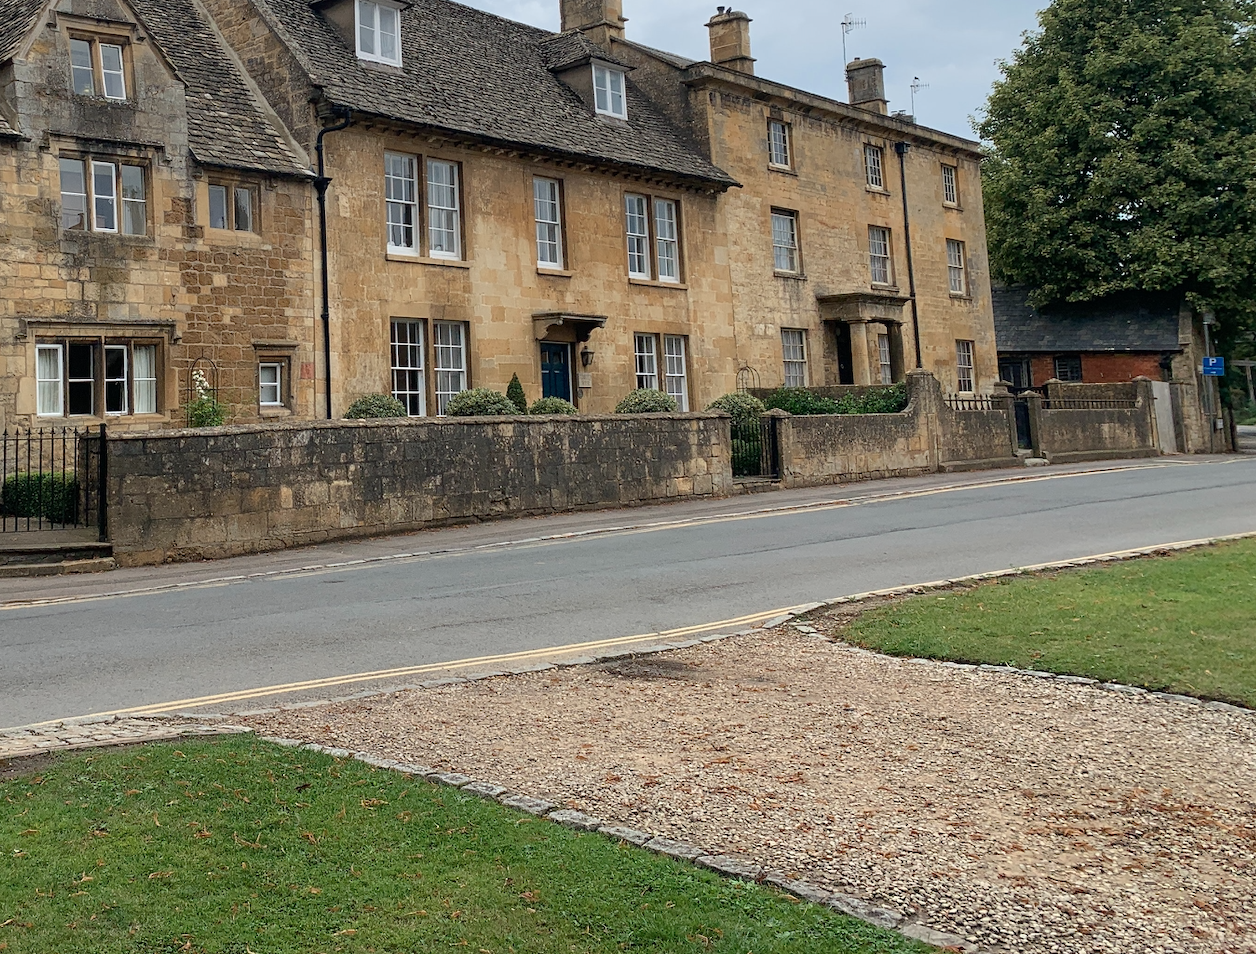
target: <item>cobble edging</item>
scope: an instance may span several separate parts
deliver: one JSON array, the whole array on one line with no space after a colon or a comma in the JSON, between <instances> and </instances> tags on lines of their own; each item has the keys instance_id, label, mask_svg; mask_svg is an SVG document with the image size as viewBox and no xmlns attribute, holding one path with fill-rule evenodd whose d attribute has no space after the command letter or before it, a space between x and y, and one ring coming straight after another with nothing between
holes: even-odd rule
<instances>
[{"instance_id":1,"label":"cobble edging","mask_svg":"<svg viewBox=\"0 0 1256 954\"><path fill-rule=\"evenodd\" d=\"M577 831L600 834L705 869L723 877L760 884L769 884L802 900L821 905L836 912L938 947L979 954L986 950L958 936L947 934L911 920L901 912L875 905L862 899L829 890L804 880L796 879L742 856L717 852L643 831L617 825L579 811L559 807L555 803L511 790L507 787L454 772L382 758L366 753L274 736L260 736L262 741L290 748L296 748L340 759L352 759L377 769L398 772L518 810Z\"/></svg>"},{"instance_id":2,"label":"cobble edging","mask_svg":"<svg viewBox=\"0 0 1256 954\"><path fill-rule=\"evenodd\" d=\"M230 724L221 719L211 720L173 720L164 717L134 718L113 716L95 719L69 720L51 726L13 730L0 735L0 762L54 752L176 740L181 738L251 733L249 728Z\"/></svg>"}]
</instances>

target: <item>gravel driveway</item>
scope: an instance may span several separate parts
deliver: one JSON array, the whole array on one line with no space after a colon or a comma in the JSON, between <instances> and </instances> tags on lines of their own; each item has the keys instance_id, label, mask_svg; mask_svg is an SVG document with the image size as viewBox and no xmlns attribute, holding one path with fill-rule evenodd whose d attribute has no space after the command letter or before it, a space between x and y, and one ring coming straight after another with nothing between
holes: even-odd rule
<instances>
[{"instance_id":1,"label":"gravel driveway","mask_svg":"<svg viewBox=\"0 0 1256 954\"><path fill-rule=\"evenodd\" d=\"M1021 676L894 660L825 641L789 627L661 655L497 679L248 719L257 730L465 772L617 822L715 850L744 854L822 885L911 914L933 927L1005 952L1201 952L1225 954L1256 953L1256 717Z\"/></svg>"}]
</instances>

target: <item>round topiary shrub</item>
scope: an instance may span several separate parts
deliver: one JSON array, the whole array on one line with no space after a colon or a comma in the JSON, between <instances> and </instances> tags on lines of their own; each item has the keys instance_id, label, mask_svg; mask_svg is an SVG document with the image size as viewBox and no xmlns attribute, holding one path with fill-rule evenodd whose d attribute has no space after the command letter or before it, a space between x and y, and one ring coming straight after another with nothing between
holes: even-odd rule
<instances>
[{"instance_id":1,"label":"round topiary shrub","mask_svg":"<svg viewBox=\"0 0 1256 954\"><path fill-rule=\"evenodd\" d=\"M533 403L528 413L532 415L575 415L579 413L575 405L563 399L555 397L549 397L540 399Z\"/></svg>"},{"instance_id":2,"label":"round topiary shrub","mask_svg":"<svg viewBox=\"0 0 1256 954\"><path fill-rule=\"evenodd\" d=\"M734 426L742 426L753 424L766 410L764 403L757 398L747 393L739 392L733 392L722 396L710 404L707 410L717 410L726 412L732 416Z\"/></svg>"},{"instance_id":3,"label":"round topiary shrub","mask_svg":"<svg viewBox=\"0 0 1256 954\"><path fill-rule=\"evenodd\" d=\"M510 416L519 414L518 409L512 401L503 394L486 388L477 388L459 392L450 399L446 408L446 415L453 417L496 416Z\"/></svg>"},{"instance_id":4,"label":"round topiary shrub","mask_svg":"<svg viewBox=\"0 0 1256 954\"><path fill-rule=\"evenodd\" d=\"M615 414L669 413L678 411L678 404L672 397L661 391L654 389L638 389L627 395L615 408Z\"/></svg>"},{"instance_id":5,"label":"round topiary shrub","mask_svg":"<svg viewBox=\"0 0 1256 954\"><path fill-rule=\"evenodd\" d=\"M348 409L345 413L345 419L380 419L408 417L408 412L404 404L393 396L384 394L370 394L357 399Z\"/></svg>"}]
</instances>

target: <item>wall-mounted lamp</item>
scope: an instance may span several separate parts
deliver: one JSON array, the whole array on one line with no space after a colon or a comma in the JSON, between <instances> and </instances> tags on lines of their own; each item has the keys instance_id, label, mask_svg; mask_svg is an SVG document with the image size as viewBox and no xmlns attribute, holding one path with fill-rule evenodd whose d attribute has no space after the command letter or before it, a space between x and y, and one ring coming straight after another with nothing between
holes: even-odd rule
<instances>
[{"instance_id":1,"label":"wall-mounted lamp","mask_svg":"<svg viewBox=\"0 0 1256 954\"><path fill-rule=\"evenodd\" d=\"M595 352L586 347L581 351L580 356L583 368L588 368L592 365L595 353Z\"/></svg>"}]
</instances>

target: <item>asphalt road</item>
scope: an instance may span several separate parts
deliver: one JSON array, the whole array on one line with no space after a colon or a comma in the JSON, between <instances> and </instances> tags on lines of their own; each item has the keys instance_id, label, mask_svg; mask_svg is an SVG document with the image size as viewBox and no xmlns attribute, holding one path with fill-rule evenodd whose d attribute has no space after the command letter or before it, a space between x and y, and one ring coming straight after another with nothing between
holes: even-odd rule
<instances>
[{"instance_id":1,"label":"asphalt road","mask_svg":"<svg viewBox=\"0 0 1256 954\"><path fill-rule=\"evenodd\" d=\"M1256 531L1256 457L1195 460L1180 458L1089 473L1049 472L984 477L950 486L941 477L622 512L561 516L188 567L116 572L103 577L5 584L0 596L0 726L14 726L136 707L157 706L237 691L696 627L864 591L1167 543ZM264 693L266 699L326 698L390 680L365 678L339 686ZM206 703L214 712L256 708L264 700L242 697Z\"/></svg>"}]
</instances>

